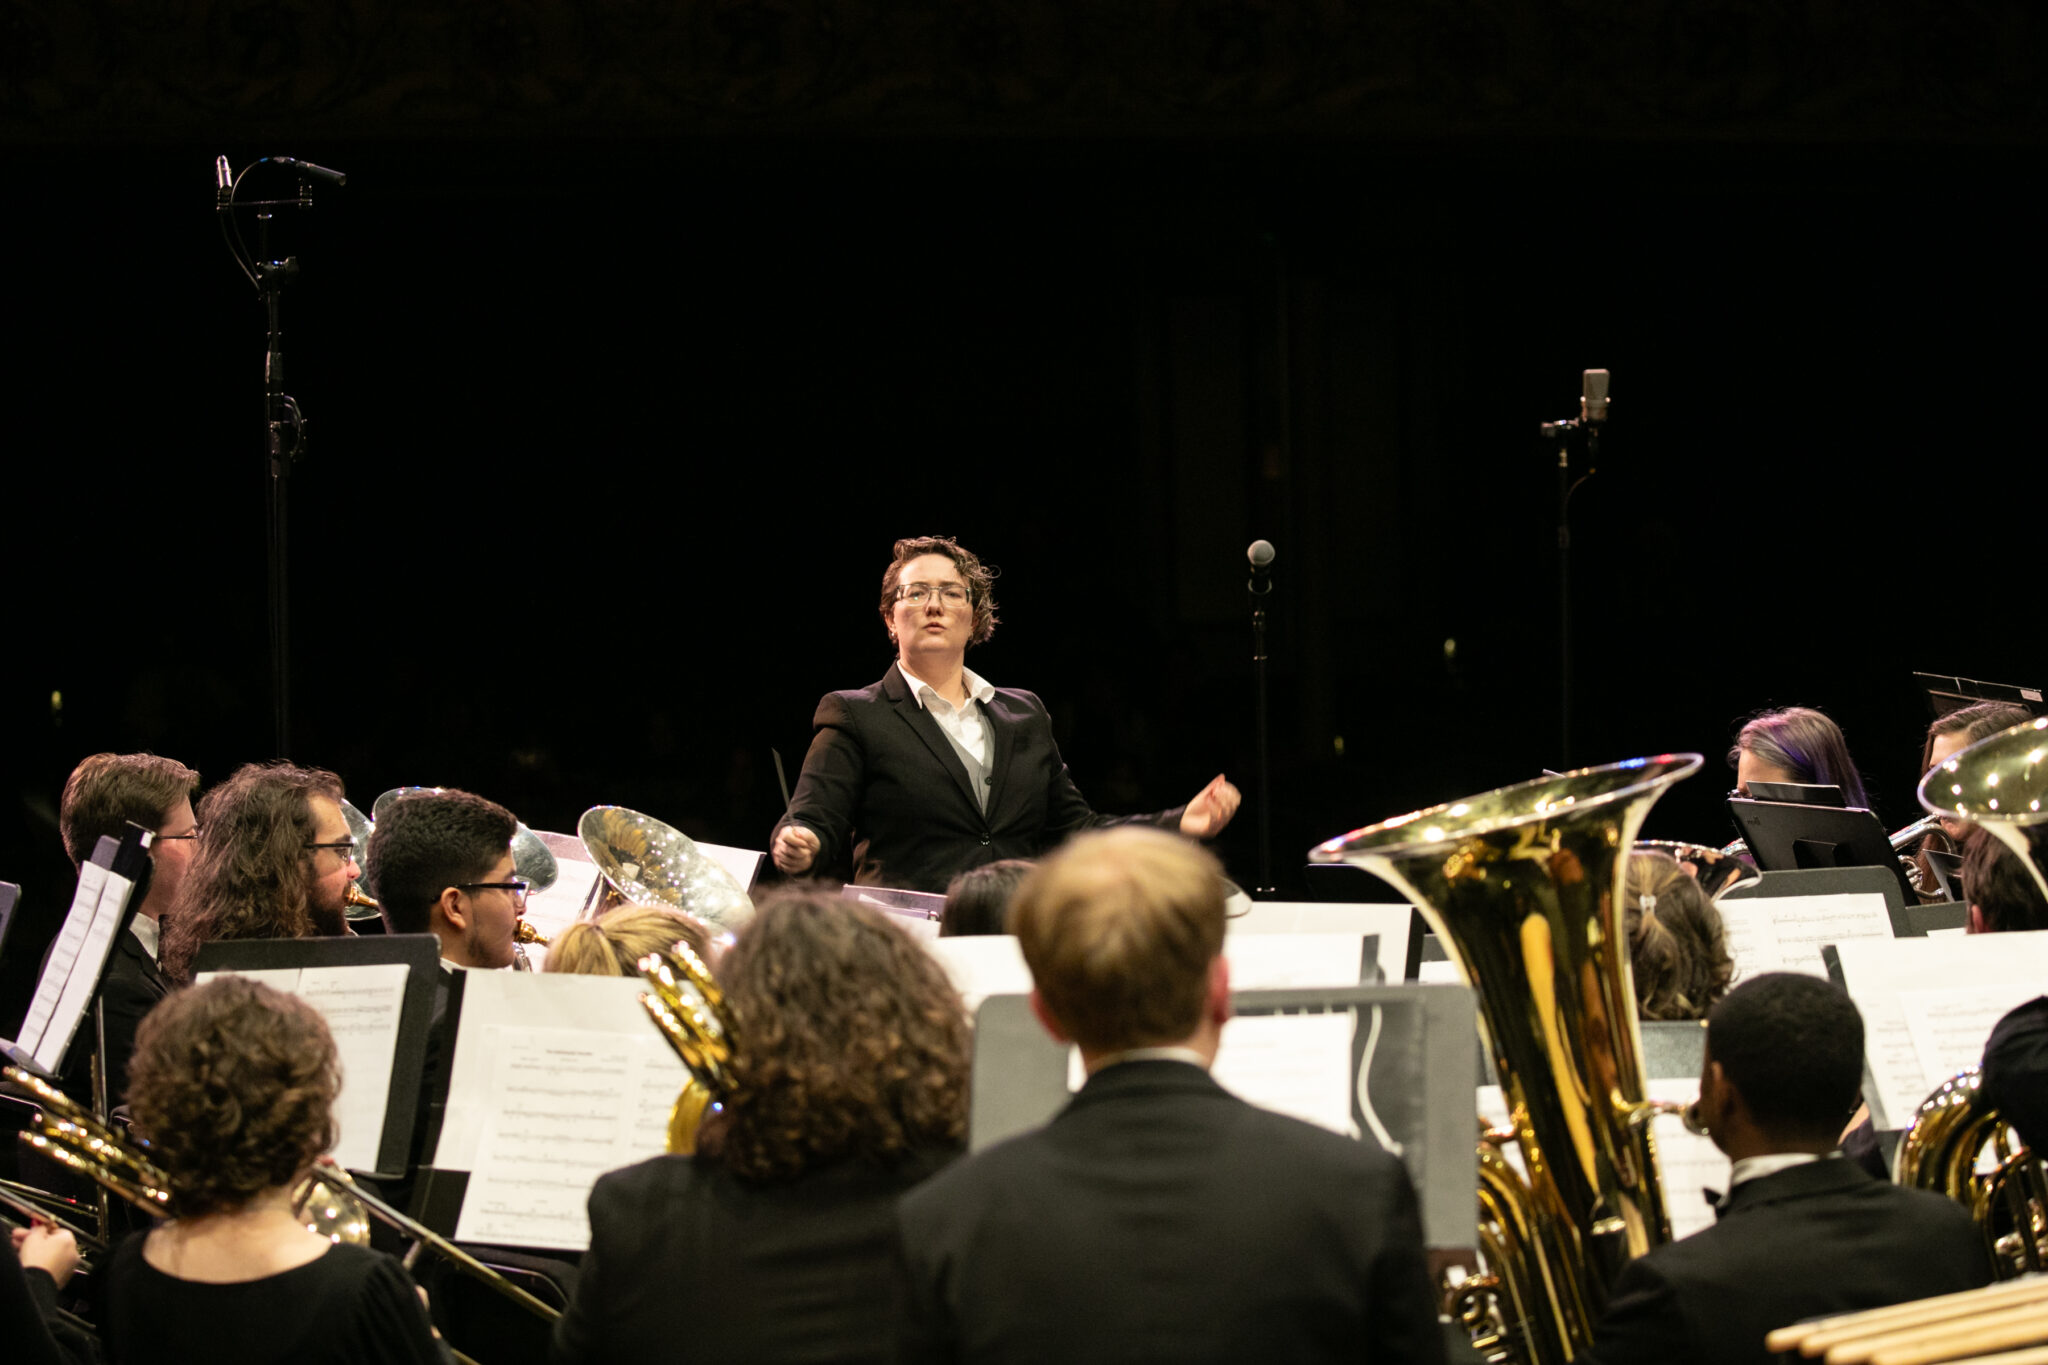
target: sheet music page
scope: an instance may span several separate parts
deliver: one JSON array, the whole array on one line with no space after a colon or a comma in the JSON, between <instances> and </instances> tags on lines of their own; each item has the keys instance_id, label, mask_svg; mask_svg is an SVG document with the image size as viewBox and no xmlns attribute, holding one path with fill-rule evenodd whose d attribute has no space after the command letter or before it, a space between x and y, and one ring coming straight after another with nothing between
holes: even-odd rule
<instances>
[{"instance_id":1,"label":"sheet music page","mask_svg":"<svg viewBox=\"0 0 2048 1365\"><path fill-rule=\"evenodd\" d=\"M53 1073L59 1066L89 1006L134 884L124 877L103 870L103 882L77 952L68 969L56 1007L33 1054L37 1063ZM98 867L89 862L84 866Z\"/></svg>"},{"instance_id":2,"label":"sheet music page","mask_svg":"<svg viewBox=\"0 0 2048 1365\"><path fill-rule=\"evenodd\" d=\"M1433 984L1466 985L1465 978L1456 963L1448 960L1420 962L1418 969L1418 984Z\"/></svg>"},{"instance_id":3,"label":"sheet music page","mask_svg":"<svg viewBox=\"0 0 2048 1365\"><path fill-rule=\"evenodd\" d=\"M547 890L530 893L523 916L544 936L552 938L578 919L599 873L594 864L558 858L558 878ZM527 955L535 970L539 970L545 960L546 949L537 944L526 947Z\"/></svg>"},{"instance_id":4,"label":"sheet music page","mask_svg":"<svg viewBox=\"0 0 2048 1365\"><path fill-rule=\"evenodd\" d=\"M1658 1115L1651 1124L1665 1200L1674 1238L1683 1238L1715 1223L1715 1213L1703 1194L1708 1187L1726 1192L1731 1164L1709 1137L1690 1134L1677 1115ZM1698 1078L1652 1078L1648 1084L1648 1098L1689 1104L1698 1099Z\"/></svg>"},{"instance_id":5,"label":"sheet music page","mask_svg":"<svg viewBox=\"0 0 2048 1365\"><path fill-rule=\"evenodd\" d=\"M1979 1065L1991 1031L2007 1012L2043 993L2044 982L2007 982L1960 988L1901 990L1897 997L1920 1064L1924 1097L1963 1069Z\"/></svg>"},{"instance_id":6,"label":"sheet music page","mask_svg":"<svg viewBox=\"0 0 2048 1365\"><path fill-rule=\"evenodd\" d=\"M456 1240L579 1251L589 1246L587 1203L591 1189L603 1174L665 1152L669 1113L688 1078L682 1063L650 1023L642 1036L627 1038L588 1030L527 1028L505 1029L493 1061L492 1088L496 1101L484 1125L456 1233Z\"/></svg>"},{"instance_id":7,"label":"sheet music page","mask_svg":"<svg viewBox=\"0 0 2048 1365\"><path fill-rule=\"evenodd\" d=\"M1976 1060L2000 1011L1950 1003L1974 996L2016 1004L2039 994L2048 976L2048 930L1948 938L1864 939L1838 945L1844 980L1865 1021L1867 1059L1871 1073L1874 1119L1882 1129L1906 1127L1920 1103L1948 1073L1929 1075L1904 996L1913 993L1928 1014L1929 1049L1939 1058L1974 1049Z\"/></svg>"},{"instance_id":8,"label":"sheet music page","mask_svg":"<svg viewBox=\"0 0 2048 1365\"><path fill-rule=\"evenodd\" d=\"M1226 1024L1212 1074L1217 1083L1251 1104L1292 1116L1347 1136L1357 1136L1351 1117L1351 1042L1357 1015L1347 1009L1321 1014L1234 1017Z\"/></svg>"},{"instance_id":9,"label":"sheet music page","mask_svg":"<svg viewBox=\"0 0 2048 1365\"><path fill-rule=\"evenodd\" d=\"M989 995L1030 993L1034 983L1016 938L1004 934L925 939L924 946L934 955L961 996L970 1019Z\"/></svg>"},{"instance_id":10,"label":"sheet music page","mask_svg":"<svg viewBox=\"0 0 2048 1365\"><path fill-rule=\"evenodd\" d=\"M382 1139L404 996L411 969L403 963L307 969L301 971L297 994L322 1013L335 1040L342 1070L342 1084L334 1111L339 1137L332 1155L344 1168L375 1171Z\"/></svg>"},{"instance_id":11,"label":"sheet music page","mask_svg":"<svg viewBox=\"0 0 2048 1365\"><path fill-rule=\"evenodd\" d=\"M1407 959L1408 937L1415 908L1404 902L1396 904L1249 901L1243 913L1227 920L1227 934L1232 938L1251 935L1356 933L1377 935L1379 942L1378 960L1387 983L1397 983L1404 979Z\"/></svg>"},{"instance_id":12,"label":"sheet music page","mask_svg":"<svg viewBox=\"0 0 2048 1365\"><path fill-rule=\"evenodd\" d=\"M39 1047L87 938L109 874L105 868L88 860L81 866L72 906L43 970L34 999L23 1023L19 1046L33 1055L39 1053Z\"/></svg>"},{"instance_id":13,"label":"sheet music page","mask_svg":"<svg viewBox=\"0 0 2048 1365\"><path fill-rule=\"evenodd\" d=\"M675 1089L663 1104L672 1103L682 1084L682 1066L637 998L648 989L642 979L478 970L466 975L444 1124L431 1164L443 1169L473 1171L483 1135L503 1097L496 1090L501 1054L517 1054L507 1040L519 1030L566 1030L591 1034L598 1047L623 1054L650 1039L675 1063Z\"/></svg>"},{"instance_id":14,"label":"sheet music page","mask_svg":"<svg viewBox=\"0 0 2048 1365\"><path fill-rule=\"evenodd\" d=\"M1826 895L1750 897L1720 902L1737 983L1756 973L1789 970L1822 977L1827 973L1821 950L1829 945L1856 939L1891 939L1893 929L1884 897L1876 892Z\"/></svg>"},{"instance_id":15,"label":"sheet music page","mask_svg":"<svg viewBox=\"0 0 2048 1365\"><path fill-rule=\"evenodd\" d=\"M764 851L758 851L697 841L697 850L719 865L737 884L743 891L750 887L767 855Z\"/></svg>"},{"instance_id":16,"label":"sheet music page","mask_svg":"<svg viewBox=\"0 0 2048 1365\"><path fill-rule=\"evenodd\" d=\"M1238 934L1226 936L1223 952L1228 964L1232 991L1354 986L1360 983L1363 966L1363 933Z\"/></svg>"}]
</instances>

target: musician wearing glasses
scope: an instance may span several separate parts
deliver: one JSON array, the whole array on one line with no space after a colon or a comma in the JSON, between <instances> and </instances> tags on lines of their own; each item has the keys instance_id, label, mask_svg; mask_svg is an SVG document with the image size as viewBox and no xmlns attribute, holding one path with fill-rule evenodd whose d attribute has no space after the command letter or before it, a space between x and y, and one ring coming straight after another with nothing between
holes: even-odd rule
<instances>
[{"instance_id":1,"label":"musician wearing glasses","mask_svg":"<svg viewBox=\"0 0 2048 1365\"><path fill-rule=\"evenodd\" d=\"M1714 1226L1656 1249L1624 1268L1589 1349L1574 1365L1760 1365L1775 1358L1763 1345L1769 1331L1811 1317L1861 1310L1978 1287L1992 1277L1982 1238L1964 1207L1944 1197L1877 1179L1838 1151L1840 1133L1857 1103L1864 1065L1864 1022L1848 996L1823 978L1771 972L1751 978L1731 991L1708 1016L1698 1117L1733 1164Z\"/></svg>"},{"instance_id":2,"label":"musician wearing glasses","mask_svg":"<svg viewBox=\"0 0 2048 1365\"><path fill-rule=\"evenodd\" d=\"M446 968L491 969L510 967L514 961L515 933L525 905L528 884L516 875L511 843L517 830L516 817L501 805L464 791L447 789L413 792L395 800L378 821L367 851L366 880L393 934L433 934L440 943L440 958Z\"/></svg>"},{"instance_id":3,"label":"musician wearing glasses","mask_svg":"<svg viewBox=\"0 0 2048 1365\"><path fill-rule=\"evenodd\" d=\"M333 1242L303 1226L292 1208L292 1188L336 1136L333 1109L340 1082L335 1044L322 1017L309 1004L247 978L227 976L175 994L146 1019L138 1039L130 1098L136 1131L150 1142L149 1158L164 1172L172 1219L117 1245L105 1270L100 1327L109 1357L117 1365L206 1360L221 1365L263 1362L443 1362L450 1358L434 1334L418 1291L397 1261L381 1252Z\"/></svg>"},{"instance_id":4,"label":"musician wearing glasses","mask_svg":"<svg viewBox=\"0 0 2048 1365\"><path fill-rule=\"evenodd\" d=\"M1185 806L1153 815L1118 818L1097 815L1079 792L1061 759L1045 707L1033 692L995 687L964 665L965 650L990 638L997 620L990 568L948 537L898 540L882 581L879 612L897 657L887 674L871 687L825 695L814 717L815 734L787 814L774 833L771 849L777 868L789 875L841 875L859 883L942 893L954 875L1003 858L1036 858L1081 828L1122 823L1153 824L1199 840L1219 834L1238 809L1239 792L1219 774Z\"/></svg>"},{"instance_id":5,"label":"musician wearing glasses","mask_svg":"<svg viewBox=\"0 0 2048 1365\"><path fill-rule=\"evenodd\" d=\"M149 852L152 868L147 891L111 955L101 991L107 1048L103 1063L109 1095L117 1099L125 1091L127 1067L138 1025L151 1008L170 991L170 983L158 966L161 919L178 895L197 842L197 822L191 802L200 774L176 760L151 754L100 753L84 759L71 773L60 796L59 823L63 842L75 868L90 858L101 836L122 838L131 822L155 834ZM63 1065L63 1087L76 1098L88 1099L92 1037L86 1029L74 1043Z\"/></svg>"},{"instance_id":6,"label":"musician wearing glasses","mask_svg":"<svg viewBox=\"0 0 2048 1365\"><path fill-rule=\"evenodd\" d=\"M160 963L166 976L177 983L189 980L193 961L201 945L214 940L290 938L345 935L347 892L359 872L354 841L339 806L345 792L340 779L331 772L276 763L246 765L206 794L199 806L197 847L162 937Z\"/></svg>"}]
</instances>

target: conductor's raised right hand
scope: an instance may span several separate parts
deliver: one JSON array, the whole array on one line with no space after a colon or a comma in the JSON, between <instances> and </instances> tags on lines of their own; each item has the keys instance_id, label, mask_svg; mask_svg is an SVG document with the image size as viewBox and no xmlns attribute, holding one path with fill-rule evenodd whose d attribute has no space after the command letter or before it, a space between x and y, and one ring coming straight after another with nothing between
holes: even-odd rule
<instances>
[{"instance_id":1,"label":"conductor's raised right hand","mask_svg":"<svg viewBox=\"0 0 2048 1365\"><path fill-rule=\"evenodd\" d=\"M814 832L800 825L787 825L777 831L772 845L771 854L776 867L787 875L800 875L810 870L820 849L820 840Z\"/></svg>"}]
</instances>

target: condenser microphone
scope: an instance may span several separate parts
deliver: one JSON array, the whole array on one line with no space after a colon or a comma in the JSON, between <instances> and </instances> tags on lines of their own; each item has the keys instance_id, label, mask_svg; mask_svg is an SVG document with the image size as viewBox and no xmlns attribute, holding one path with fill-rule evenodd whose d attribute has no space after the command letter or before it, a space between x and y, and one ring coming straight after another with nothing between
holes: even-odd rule
<instances>
[{"instance_id":1,"label":"condenser microphone","mask_svg":"<svg viewBox=\"0 0 2048 1365\"><path fill-rule=\"evenodd\" d=\"M1263 596L1271 591L1270 569L1276 554L1274 546L1268 540L1258 539L1249 547L1247 556L1252 575L1247 587L1253 594Z\"/></svg>"},{"instance_id":2,"label":"condenser microphone","mask_svg":"<svg viewBox=\"0 0 2048 1365\"><path fill-rule=\"evenodd\" d=\"M1582 398L1580 422L1598 425L1608 419L1610 371L1604 369L1593 369L1582 372Z\"/></svg>"},{"instance_id":3,"label":"condenser microphone","mask_svg":"<svg viewBox=\"0 0 2048 1365\"><path fill-rule=\"evenodd\" d=\"M272 164L289 168L338 187L346 185L347 174L297 159L286 157L273 157L266 159Z\"/></svg>"}]
</instances>

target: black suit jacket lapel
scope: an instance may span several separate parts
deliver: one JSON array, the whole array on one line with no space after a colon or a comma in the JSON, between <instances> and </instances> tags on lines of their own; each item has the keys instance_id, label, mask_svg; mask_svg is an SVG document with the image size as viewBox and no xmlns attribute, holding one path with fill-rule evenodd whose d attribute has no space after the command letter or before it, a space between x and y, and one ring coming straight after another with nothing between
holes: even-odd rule
<instances>
[{"instance_id":1,"label":"black suit jacket lapel","mask_svg":"<svg viewBox=\"0 0 2048 1365\"><path fill-rule=\"evenodd\" d=\"M117 941L117 950L127 955L134 963L137 969L159 997L166 996L170 993L169 982L163 975L159 966L132 932L124 929Z\"/></svg>"},{"instance_id":2,"label":"black suit jacket lapel","mask_svg":"<svg viewBox=\"0 0 2048 1365\"><path fill-rule=\"evenodd\" d=\"M909 685L897 668L893 666L882 682L884 693L892 702L895 713L923 742L933 755L951 775L959 792L978 816L982 808L975 798L970 775L936 721L911 693Z\"/></svg>"},{"instance_id":3,"label":"black suit jacket lapel","mask_svg":"<svg viewBox=\"0 0 2048 1365\"><path fill-rule=\"evenodd\" d=\"M1026 717L1012 713L999 693L994 699L982 706L993 740L988 771L989 785L987 817L992 828L996 823L999 805L1008 793L1007 783L1019 729Z\"/></svg>"}]
</instances>

